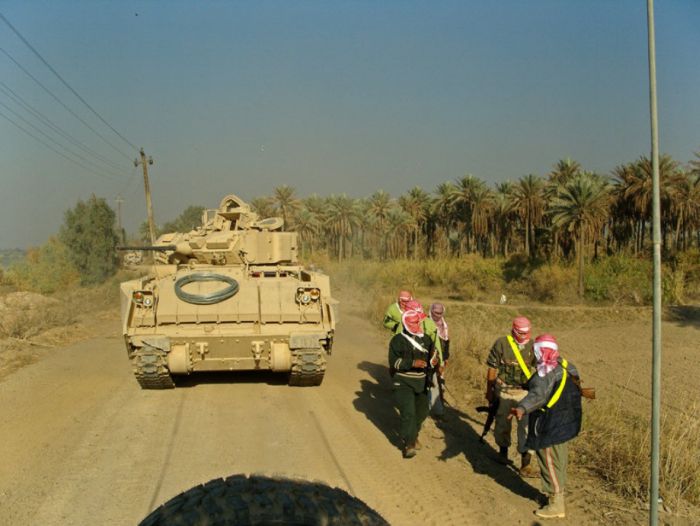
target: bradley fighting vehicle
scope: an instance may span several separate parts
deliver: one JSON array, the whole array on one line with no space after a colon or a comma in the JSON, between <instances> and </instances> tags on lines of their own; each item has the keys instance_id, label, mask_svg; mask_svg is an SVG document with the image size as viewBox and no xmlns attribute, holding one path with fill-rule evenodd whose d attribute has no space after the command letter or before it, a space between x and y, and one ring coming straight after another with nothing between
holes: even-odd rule
<instances>
[{"instance_id":1,"label":"bradley fighting vehicle","mask_svg":"<svg viewBox=\"0 0 700 526\"><path fill-rule=\"evenodd\" d=\"M155 262L149 275L121 284L121 311L124 339L135 376L143 389L174 388L173 376L208 371L265 370L289 374L289 385L321 385L326 366L326 356L331 350L336 319L336 301L331 297L329 278L324 274L302 268L297 262L297 233L278 231L283 223L281 218L259 219L246 203L233 194L222 199L219 209L204 211L202 226L188 233L171 233L160 236L155 246L139 248L153 251Z\"/></svg>"}]
</instances>

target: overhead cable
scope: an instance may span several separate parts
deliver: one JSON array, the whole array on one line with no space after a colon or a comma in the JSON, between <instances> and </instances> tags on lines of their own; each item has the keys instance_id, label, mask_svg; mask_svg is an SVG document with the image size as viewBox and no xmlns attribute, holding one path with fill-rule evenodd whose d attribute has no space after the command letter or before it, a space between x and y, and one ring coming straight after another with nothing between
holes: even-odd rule
<instances>
[{"instance_id":1,"label":"overhead cable","mask_svg":"<svg viewBox=\"0 0 700 526\"><path fill-rule=\"evenodd\" d=\"M44 58L27 40L5 17L1 12L0 17L10 28L24 43L54 74L85 106L107 126L119 137L136 151L138 148L119 132L110 124L95 110L87 102L81 95L66 82L63 78Z\"/></svg>"},{"instance_id":2,"label":"overhead cable","mask_svg":"<svg viewBox=\"0 0 700 526\"><path fill-rule=\"evenodd\" d=\"M0 51L4 54L19 68L65 109L106 143L116 151L131 161L132 161L132 157L125 153L106 138L99 132L71 109L48 88L35 77L4 49L0 47Z\"/></svg>"},{"instance_id":3,"label":"overhead cable","mask_svg":"<svg viewBox=\"0 0 700 526\"><path fill-rule=\"evenodd\" d=\"M58 147L88 164L95 170L104 171L104 172L116 177L123 177L123 175L117 174L92 162L92 161L73 151L71 149L57 141L15 111L4 103L0 101L0 106L3 107L24 123L43 136Z\"/></svg>"},{"instance_id":4,"label":"overhead cable","mask_svg":"<svg viewBox=\"0 0 700 526\"><path fill-rule=\"evenodd\" d=\"M0 111L0 117L3 117L22 131L46 147L62 157L75 164L79 166L85 170L95 175L102 177L115 177L101 174L77 161L57 150L24 128L12 119Z\"/></svg>"},{"instance_id":5,"label":"overhead cable","mask_svg":"<svg viewBox=\"0 0 700 526\"><path fill-rule=\"evenodd\" d=\"M18 94L4 83L0 81L0 90L16 104L21 107L54 131L79 148L84 152L94 157L114 169L121 171L125 168L117 163L93 150L64 130L41 112L26 101Z\"/></svg>"},{"instance_id":6,"label":"overhead cable","mask_svg":"<svg viewBox=\"0 0 700 526\"><path fill-rule=\"evenodd\" d=\"M136 178L137 170L137 166L134 165L132 172L127 182L120 193L118 195L124 196L131 185Z\"/></svg>"}]
</instances>

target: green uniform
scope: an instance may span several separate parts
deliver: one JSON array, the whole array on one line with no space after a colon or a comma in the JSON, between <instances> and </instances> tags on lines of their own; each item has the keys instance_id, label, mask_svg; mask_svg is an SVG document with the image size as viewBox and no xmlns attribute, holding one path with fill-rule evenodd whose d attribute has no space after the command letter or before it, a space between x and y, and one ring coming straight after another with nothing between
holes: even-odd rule
<instances>
[{"instance_id":1,"label":"green uniform","mask_svg":"<svg viewBox=\"0 0 700 526\"><path fill-rule=\"evenodd\" d=\"M398 303L392 303L387 309L384 319L383 323L384 327L392 331L393 334L397 334L401 333L403 328L402 319L402 315L403 313L399 307Z\"/></svg>"},{"instance_id":2,"label":"green uniform","mask_svg":"<svg viewBox=\"0 0 700 526\"><path fill-rule=\"evenodd\" d=\"M393 335L389 345L388 360L390 369L392 373L392 385L395 401L399 411L401 420L400 429L400 436L405 444L414 444L422 424L429 412L428 401L426 370L413 368L414 360L422 360L427 362L432 351L432 342L426 334L421 337L403 333ZM409 340L413 340L422 350L413 345Z\"/></svg>"},{"instance_id":3,"label":"green uniform","mask_svg":"<svg viewBox=\"0 0 700 526\"><path fill-rule=\"evenodd\" d=\"M403 313L397 303L392 303L387 309L383 322L384 327L390 330L395 334L400 334L403 330L403 326L402 317ZM422 322L422 326L425 334L429 336L433 343L433 345L438 354L440 365L444 364L442 353L442 345L438 337L437 326L431 318L427 317Z\"/></svg>"},{"instance_id":4,"label":"green uniform","mask_svg":"<svg viewBox=\"0 0 700 526\"><path fill-rule=\"evenodd\" d=\"M487 366L498 370L497 381L510 387L523 387L528 383L528 378L522 369L506 336L496 339L491 349L487 359ZM532 340L523 346L518 345L521 356L525 364L529 369L532 374L536 369L536 359L534 353Z\"/></svg>"},{"instance_id":5,"label":"green uniform","mask_svg":"<svg viewBox=\"0 0 700 526\"><path fill-rule=\"evenodd\" d=\"M495 419L494 439L499 447L509 447L511 443L512 424L513 420L508 418L510 412L527 394L525 387L528 381L528 377L519 362L510 343L508 335L495 340L487 360L487 366L497 370L496 391L499 403ZM530 374L536 370L536 359L534 354L532 339L526 345L517 345L522 359ZM528 451L526 446L528 418L524 417L517 422L517 451L522 454Z\"/></svg>"}]
</instances>

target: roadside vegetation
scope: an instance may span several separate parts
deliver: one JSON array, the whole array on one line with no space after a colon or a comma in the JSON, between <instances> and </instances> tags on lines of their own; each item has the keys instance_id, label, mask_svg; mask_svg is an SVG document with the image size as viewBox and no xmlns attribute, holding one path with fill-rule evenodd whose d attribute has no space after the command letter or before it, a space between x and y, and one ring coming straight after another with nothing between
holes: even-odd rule
<instances>
[{"instance_id":1,"label":"roadside vegetation","mask_svg":"<svg viewBox=\"0 0 700 526\"><path fill-rule=\"evenodd\" d=\"M287 229L298 232L301 260L322 267L337 282L352 286L362 297L368 318L380 323L384 310L399 289L410 288L422 299L443 298L452 302L448 313L456 354L448 372L451 385L459 385L468 398L482 397L485 350L519 310L514 305L526 305L534 323L546 318L551 326L579 318L581 308L603 307L593 315L622 322L650 317L651 291L651 162L643 156L604 175L585 170L575 160L559 160L545 177L531 174L491 187L472 174L441 184L431 193L417 187L396 198L381 190L361 199L342 195L297 197L292 186L279 186L271 196L259 196L249 201L260 217L281 216ZM104 199L93 196L66 212L63 224L55 236L0 273L0 307L10 314L0 325L0 351L4 341L27 341L43 331L72 324L82 315L116 307L118 281L124 280L115 246L126 236L115 227L115 215ZM583 436L574 442L573 451L591 471L622 496L643 501L647 499L649 435L648 421L624 407L622 393L588 404ZM700 301L700 153L685 165L666 156L661 157L663 288L664 305L675 306ZM662 424L662 493L668 502L700 505L700 426L693 405L666 417ZM172 221L157 228L158 232L187 231L199 224L203 207L190 206ZM143 240L147 227L135 235Z\"/></svg>"},{"instance_id":2,"label":"roadside vegetation","mask_svg":"<svg viewBox=\"0 0 700 526\"><path fill-rule=\"evenodd\" d=\"M531 174L490 187L472 174L438 185L431 194L418 186L395 198L382 189L363 199L343 195L297 197L294 188L287 186L276 187L272 195L253 198L250 203L260 216L283 216L288 229L299 232L301 257L308 259L321 252L337 262L350 258L374 261L415 260L438 260L451 277L464 259L479 257L480 269L491 271L488 276L501 275L506 282L553 282L556 288L566 287L580 299L646 303L650 301L650 289L628 293L620 277L645 276L649 268L651 245L652 166L649 158L643 157L620 165L608 174L599 174L586 170L577 162L570 159L559 160L545 177ZM700 242L700 153L695 153L694 158L685 165L664 154L660 159L662 248L666 268L665 299L670 303L682 302L684 293L697 294L697 275L689 274L688 265L697 264ZM558 301L541 287L536 287L541 300ZM473 288L486 288L486 284L476 281ZM463 283L466 295L470 293L468 285Z\"/></svg>"},{"instance_id":3,"label":"roadside vegetation","mask_svg":"<svg viewBox=\"0 0 700 526\"><path fill-rule=\"evenodd\" d=\"M642 260L617 258L592 265L587 278L596 283L596 295L588 298L587 304L579 303L575 289L576 271L559 265L547 267L547 278L535 279L524 277L508 281L504 274L509 267L506 260L488 260L475 256L458 261L446 260L373 262L349 260L340 263L319 257L315 263L333 276L334 289L338 283L362 302L365 316L374 321L379 331L386 306L395 301L397 290L408 288L426 304L438 298L447 303L447 316L454 355L447 372L447 385L464 403L475 406L483 404L485 358L493 340L502 334L516 315L527 314L535 326L564 327L586 323L591 325L616 323L621 327L651 318L650 306L636 306L635 294L645 300L650 291L651 270ZM628 392L616 387L607 391L605 396L585 405L583 434L572 442L572 465L594 474L612 491L641 507L648 499L650 432L648 417L630 409ZM677 510L687 505L700 506L700 422L697 417L697 403L690 398L677 410L665 410L662 425L661 450L661 494L671 509ZM698 271L696 262L687 271L691 275ZM502 290L508 295L505 304L500 304Z\"/></svg>"}]
</instances>

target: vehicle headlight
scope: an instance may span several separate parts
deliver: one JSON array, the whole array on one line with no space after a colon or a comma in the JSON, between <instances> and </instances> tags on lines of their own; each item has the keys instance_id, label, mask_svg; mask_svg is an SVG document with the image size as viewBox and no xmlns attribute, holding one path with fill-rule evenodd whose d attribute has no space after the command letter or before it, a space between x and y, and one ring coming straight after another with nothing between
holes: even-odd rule
<instances>
[{"instance_id":1,"label":"vehicle headlight","mask_svg":"<svg viewBox=\"0 0 700 526\"><path fill-rule=\"evenodd\" d=\"M299 304L306 305L317 300L320 296L320 292L316 289L308 288L310 289L301 288L297 289L296 299Z\"/></svg>"},{"instance_id":2,"label":"vehicle headlight","mask_svg":"<svg viewBox=\"0 0 700 526\"><path fill-rule=\"evenodd\" d=\"M132 301L137 305L149 308L153 306L154 300L153 293L150 291L134 291L132 294Z\"/></svg>"}]
</instances>

